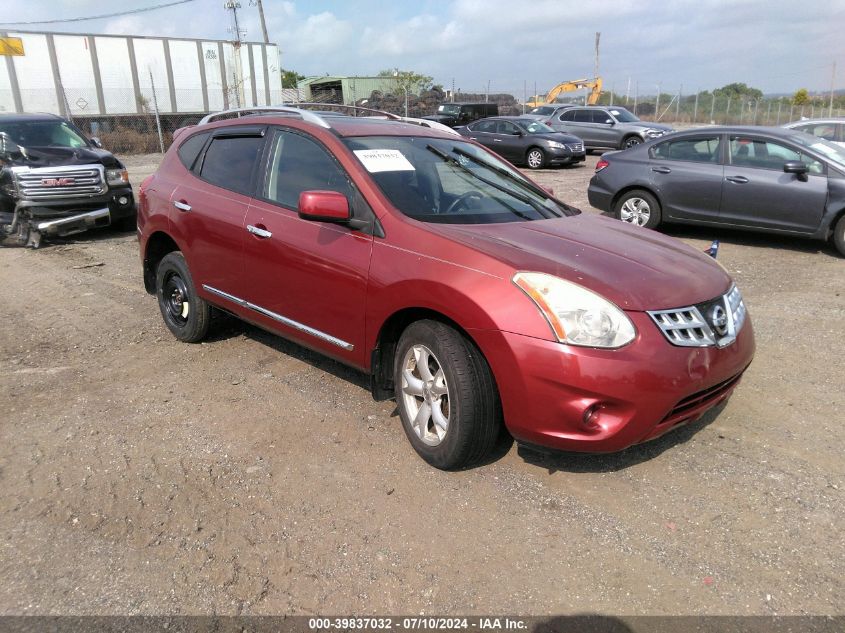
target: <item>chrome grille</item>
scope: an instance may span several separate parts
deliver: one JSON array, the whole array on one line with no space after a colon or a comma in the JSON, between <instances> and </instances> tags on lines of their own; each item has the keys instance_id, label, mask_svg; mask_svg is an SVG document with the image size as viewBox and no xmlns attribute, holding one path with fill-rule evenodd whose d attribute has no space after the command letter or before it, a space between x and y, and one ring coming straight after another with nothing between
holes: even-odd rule
<instances>
[{"instance_id":1,"label":"chrome grille","mask_svg":"<svg viewBox=\"0 0 845 633\"><path fill-rule=\"evenodd\" d=\"M584 148L583 143L574 143L570 144L566 144L566 146L570 151L577 152L583 151Z\"/></svg>"},{"instance_id":2,"label":"chrome grille","mask_svg":"<svg viewBox=\"0 0 845 633\"><path fill-rule=\"evenodd\" d=\"M725 347L735 341L745 321L747 312L740 293L736 286L732 286L731 290L726 294L713 300L692 306L668 310L650 311L648 313L672 345L688 347L703 347L710 346Z\"/></svg>"},{"instance_id":3,"label":"chrome grille","mask_svg":"<svg viewBox=\"0 0 845 633\"><path fill-rule=\"evenodd\" d=\"M39 168L14 168L18 191L21 197L28 200L42 200L93 197L103 194L106 190L103 165L82 165L71 167Z\"/></svg>"}]
</instances>

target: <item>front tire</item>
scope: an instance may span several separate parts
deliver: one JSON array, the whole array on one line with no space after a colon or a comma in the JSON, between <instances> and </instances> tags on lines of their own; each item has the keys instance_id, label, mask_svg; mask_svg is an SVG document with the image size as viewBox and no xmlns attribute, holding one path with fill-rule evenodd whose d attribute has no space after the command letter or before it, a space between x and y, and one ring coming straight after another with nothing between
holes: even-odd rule
<instances>
[{"instance_id":1,"label":"front tire","mask_svg":"<svg viewBox=\"0 0 845 633\"><path fill-rule=\"evenodd\" d=\"M211 312L210 305L197 295L190 271L181 252L175 251L166 255L158 265L156 275L156 294L164 322L173 335L180 341L194 343L202 341L207 335L210 323Z\"/></svg>"},{"instance_id":2,"label":"front tire","mask_svg":"<svg viewBox=\"0 0 845 633\"><path fill-rule=\"evenodd\" d=\"M621 150L632 148L644 142L640 137L632 135L623 139L620 145Z\"/></svg>"},{"instance_id":3,"label":"front tire","mask_svg":"<svg viewBox=\"0 0 845 633\"><path fill-rule=\"evenodd\" d=\"M412 446L423 459L434 467L445 470L457 469L480 461L493 450L502 426L502 417L498 394L489 366L477 348L455 329L437 321L423 320L411 324L403 333L397 346L394 361L395 396L403 428Z\"/></svg>"},{"instance_id":4,"label":"front tire","mask_svg":"<svg viewBox=\"0 0 845 633\"><path fill-rule=\"evenodd\" d=\"M833 235L833 242L840 255L845 256L845 215L842 215L834 226Z\"/></svg>"},{"instance_id":5,"label":"front tire","mask_svg":"<svg viewBox=\"0 0 845 633\"><path fill-rule=\"evenodd\" d=\"M626 223L652 229L656 228L661 223L661 212L660 205L656 198L648 192L643 190L633 190L623 195L616 203L614 207L614 213L616 218Z\"/></svg>"},{"instance_id":6,"label":"front tire","mask_svg":"<svg viewBox=\"0 0 845 633\"><path fill-rule=\"evenodd\" d=\"M545 153L542 149L535 147L531 147L526 154L526 164L531 169L542 169L546 164L546 157Z\"/></svg>"}]
</instances>

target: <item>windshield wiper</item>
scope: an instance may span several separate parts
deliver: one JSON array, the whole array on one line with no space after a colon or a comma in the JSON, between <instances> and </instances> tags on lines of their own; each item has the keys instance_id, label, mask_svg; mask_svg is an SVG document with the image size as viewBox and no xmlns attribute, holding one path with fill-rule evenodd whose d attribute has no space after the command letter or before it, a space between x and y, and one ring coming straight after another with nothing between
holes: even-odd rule
<instances>
[{"instance_id":1,"label":"windshield wiper","mask_svg":"<svg viewBox=\"0 0 845 633\"><path fill-rule=\"evenodd\" d=\"M530 206L545 219L558 216L549 216L550 210L533 200L528 196L521 194L481 176L469 169L454 157L431 145L426 145L426 149L440 157L444 160L453 164L466 173L497 190L510 196ZM505 205L512 212L522 218L528 220L533 219L525 214ZM458 152L457 148L453 148Z\"/></svg>"}]
</instances>

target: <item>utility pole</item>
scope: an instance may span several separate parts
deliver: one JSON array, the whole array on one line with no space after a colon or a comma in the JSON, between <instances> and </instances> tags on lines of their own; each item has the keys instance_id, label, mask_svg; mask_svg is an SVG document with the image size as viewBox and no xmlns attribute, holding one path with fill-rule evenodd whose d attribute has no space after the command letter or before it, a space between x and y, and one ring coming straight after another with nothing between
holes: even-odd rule
<instances>
[{"instance_id":1,"label":"utility pole","mask_svg":"<svg viewBox=\"0 0 845 633\"><path fill-rule=\"evenodd\" d=\"M595 51L594 74L594 79L597 79L599 76L599 61L600 39L601 32L595 32Z\"/></svg>"},{"instance_id":2,"label":"utility pole","mask_svg":"<svg viewBox=\"0 0 845 633\"><path fill-rule=\"evenodd\" d=\"M631 78L630 76L628 77L627 86L625 103L626 107L629 103L629 101L631 86Z\"/></svg>"},{"instance_id":3,"label":"utility pole","mask_svg":"<svg viewBox=\"0 0 845 633\"><path fill-rule=\"evenodd\" d=\"M832 71L830 88L829 107L829 112L828 116L832 116L833 110L834 88L835 77L836 69L836 63L834 59Z\"/></svg>"},{"instance_id":4,"label":"utility pole","mask_svg":"<svg viewBox=\"0 0 845 633\"><path fill-rule=\"evenodd\" d=\"M245 35L246 31L240 28L238 19L237 10L241 8L241 3L237 0L227 0L224 4L224 9L231 11L232 26L228 29L233 35L234 56L235 66L234 87L238 108L243 103L245 106L243 90L243 80L244 82L242 63L240 51L242 44L242 35Z\"/></svg>"},{"instance_id":5,"label":"utility pole","mask_svg":"<svg viewBox=\"0 0 845 633\"><path fill-rule=\"evenodd\" d=\"M269 40L263 7L262 0L250 0L250 5L257 5L258 10L263 34L264 44L270 44Z\"/></svg>"}]
</instances>

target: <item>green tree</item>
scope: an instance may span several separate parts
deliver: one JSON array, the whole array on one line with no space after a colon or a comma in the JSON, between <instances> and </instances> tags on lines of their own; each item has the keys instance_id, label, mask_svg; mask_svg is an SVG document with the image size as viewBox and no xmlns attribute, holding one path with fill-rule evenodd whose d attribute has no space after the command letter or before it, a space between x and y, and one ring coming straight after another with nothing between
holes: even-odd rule
<instances>
[{"instance_id":1,"label":"green tree","mask_svg":"<svg viewBox=\"0 0 845 633\"><path fill-rule=\"evenodd\" d=\"M745 99L758 100L762 98L763 94L761 90L748 86L744 83L731 83L714 90L713 93L716 97L731 98L734 100L741 99Z\"/></svg>"},{"instance_id":2,"label":"green tree","mask_svg":"<svg viewBox=\"0 0 845 633\"><path fill-rule=\"evenodd\" d=\"M810 103L810 99L809 94L807 89L801 88L795 92L791 100L793 105L798 106L808 104Z\"/></svg>"},{"instance_id":3,"label":"green tree","mask_svg":"<svg viewBox=\"0 0 845 633\"><path fill-rule=\"evenodd\" d=\"M431 89L433 82L433 77L420 74L413 71L405 70L401 70L397 68L381 70L377 75L383 77L392 77L395 81L395 87L393 91L396 95L404 95L406 91L410 94L412 93L416 94Z\"/></svg>"},{"instance_id":4,"label":"green tree","mask_svg":"<svg viewBox=\"0 0 845 633\"><path fill-rule=\"evenodd\" d=\"M295 71L289 70L281 69L282 77L282 88L296 88L298 81L305 79L305 76L301 75Z\"/></svg>"}]
</instances>

